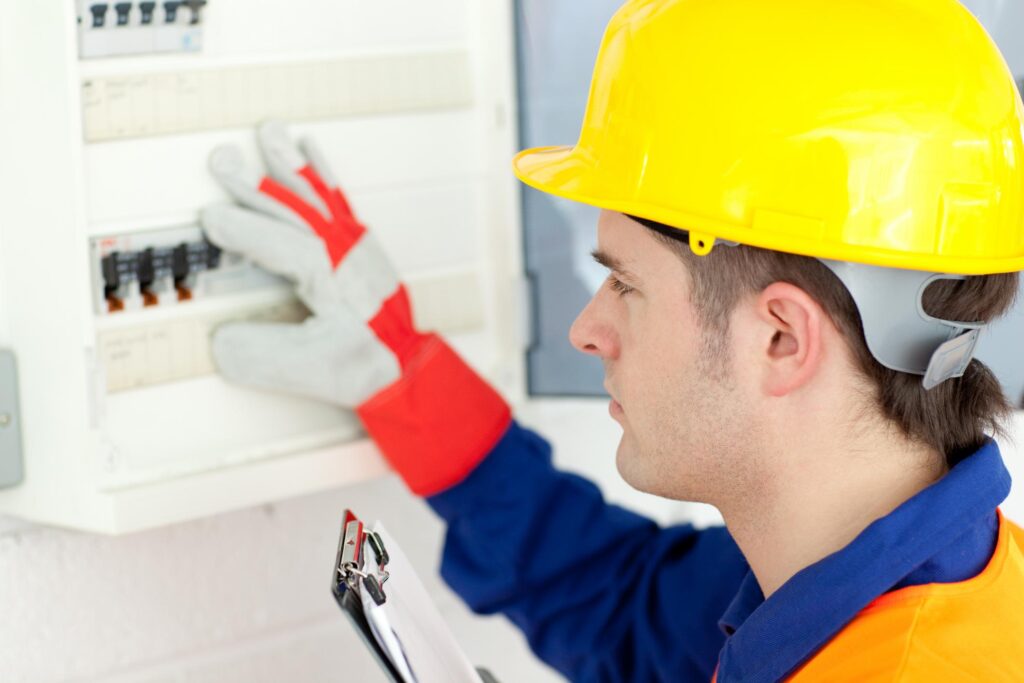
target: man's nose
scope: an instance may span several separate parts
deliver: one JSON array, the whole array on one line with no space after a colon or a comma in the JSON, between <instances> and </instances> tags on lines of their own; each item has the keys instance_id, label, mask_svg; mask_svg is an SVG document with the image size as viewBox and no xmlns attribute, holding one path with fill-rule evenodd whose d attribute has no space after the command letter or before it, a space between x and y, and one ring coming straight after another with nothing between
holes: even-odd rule
<instances>
[{"instance_id":1,"label":"man's nose","mask_svg":"<svg viewBox=\"0 0 1024 683\"><path fill-rule=\"evenodd\" d=\"M617 357L619 352L619 345L618 336L610 322L602 315L599 292L580 313L570 328L569 339L574 348L583 353L597 356L603 359L613 359Z\"/></svg>"}]
</instances>

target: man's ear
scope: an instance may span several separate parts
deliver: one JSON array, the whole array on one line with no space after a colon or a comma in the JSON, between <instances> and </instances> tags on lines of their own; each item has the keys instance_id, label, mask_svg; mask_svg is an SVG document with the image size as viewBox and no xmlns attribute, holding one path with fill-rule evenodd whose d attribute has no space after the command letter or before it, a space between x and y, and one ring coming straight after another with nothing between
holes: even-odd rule
<instances>
[{"instance_id":1,"label":"man's ear","mask_svg":"<svg viewBox=\"0 0 1024 683\"><path fill-rule=\"evenodd\" d=\"M828 317L818 303L800 288L788 283L776 282L764 289L756 299L755 310L761 322L767 324L769 338L764 340L762 358L764 371L762 375L763 388L766 394L775 397L785 396L807 384L819 369L823 360L823 342L824 328L829 322Z\"/></svg>"}]
</instances>

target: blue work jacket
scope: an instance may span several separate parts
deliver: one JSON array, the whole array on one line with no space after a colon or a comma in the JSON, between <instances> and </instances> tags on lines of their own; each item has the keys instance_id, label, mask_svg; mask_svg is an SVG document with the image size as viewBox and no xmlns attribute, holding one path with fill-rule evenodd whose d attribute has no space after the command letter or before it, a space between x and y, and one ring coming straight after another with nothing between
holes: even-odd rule
<instances>
[{"instance_id":1,"label":"blue work jacket","mask_svg":"<svg viewBox=\"0 0 1024 683\"><path fill-rule=\"evenodd\" d=\"M868 527L846 547L797 573L767 600L738 547L724 526L699 530L688 524L662 528L647 518L605 502L597 487L583 478L553 468L549 443L514 422L487 458L463 482L427 500L448 523L441 575L478 614L503 613L523 631L536 655L573 681L593 683L710 681L717 665L719 683L782 681L839 632L870 601L891 590L917 584L961 581L979 574L994 551L998 528L996 509L1009 493L1010 478L994 440L955 466L947 475Z\"/></svg>"}]
</instances>

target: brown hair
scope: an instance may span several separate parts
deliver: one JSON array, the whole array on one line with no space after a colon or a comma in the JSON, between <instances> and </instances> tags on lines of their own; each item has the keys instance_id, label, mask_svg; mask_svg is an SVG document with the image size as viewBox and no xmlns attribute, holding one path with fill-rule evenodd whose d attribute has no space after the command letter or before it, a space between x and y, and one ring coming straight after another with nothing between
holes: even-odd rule
<instances>
[{"instance_id":1,"label":"brown hair","mask_svg":"<svg viewBox=\"0 0 1024 683\"><path fill-rule=\"evenodd\" d=\"M944 454L949 468L979 448L986 439L986 434L1005 435L1004 423L1013 409L994 374L980 361L974 358L963 377L946 381L928 392L922 385L922 377L886 368L874 358L867 347L857 307L840 279L817 259L741 245L716 247L707 257L693 255L683 231L642 222L683 259L691 278L694 307L704 324L718 333L727 334L729 316L743 295L760 292L774 282L784 281L799 287L818 302L847 340L858 368L867 379L879 408L908 438L925 444ZM989 322L1010 309L1018 291L1018 273L967 277L963 281L939 280L925 291L922 304L926 312L940 319Z\"/></svg>"}]
</instances>

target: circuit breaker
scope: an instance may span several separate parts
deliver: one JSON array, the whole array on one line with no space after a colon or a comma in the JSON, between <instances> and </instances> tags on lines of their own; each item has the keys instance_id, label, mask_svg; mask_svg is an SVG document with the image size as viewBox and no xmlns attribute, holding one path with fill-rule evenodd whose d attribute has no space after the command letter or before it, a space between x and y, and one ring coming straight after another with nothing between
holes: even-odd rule
<instances>
[{"instance_id":1,"label":"circuit breaker","mask_svg":"<svg viewBox=\"0 0 1024 683\"><path fill-rule=\"evenodd\" d=\"M518 333L518 188L508 166L516 144L511 3L452 0L357 3L332 0L213 0L197 2L0 1L0 150L0 345L17 362L20 466L0 483L0 514L107 533L131 531L357 482L387 470L352 414L314 401L241 388L222 381L210 355L210 336L221 323L240 320L299 322L309 315L288 282L207 241L197 216L209 204L230 201L207 172L207 156L219 144L238 144L252 166L260 166L253 126L269 118L287 121L293 135L315 137L360 218L376 234L408 285L420 328L438 330L513 401L522 394L522 346Z\"/></svg>"},{"instance_id":2,"label":"circuit breaker","mask_svg":"<svg viewBox=\"0 0 1024 683\"><path fill-rule=\"evenodd\" d=\"M177 52L192 52L202 50L203 11L209 0L171 0L131 2L100 2L93 0L77 0L78 52L83 59L113 56Z\"/></svg>"}]
</instances>

